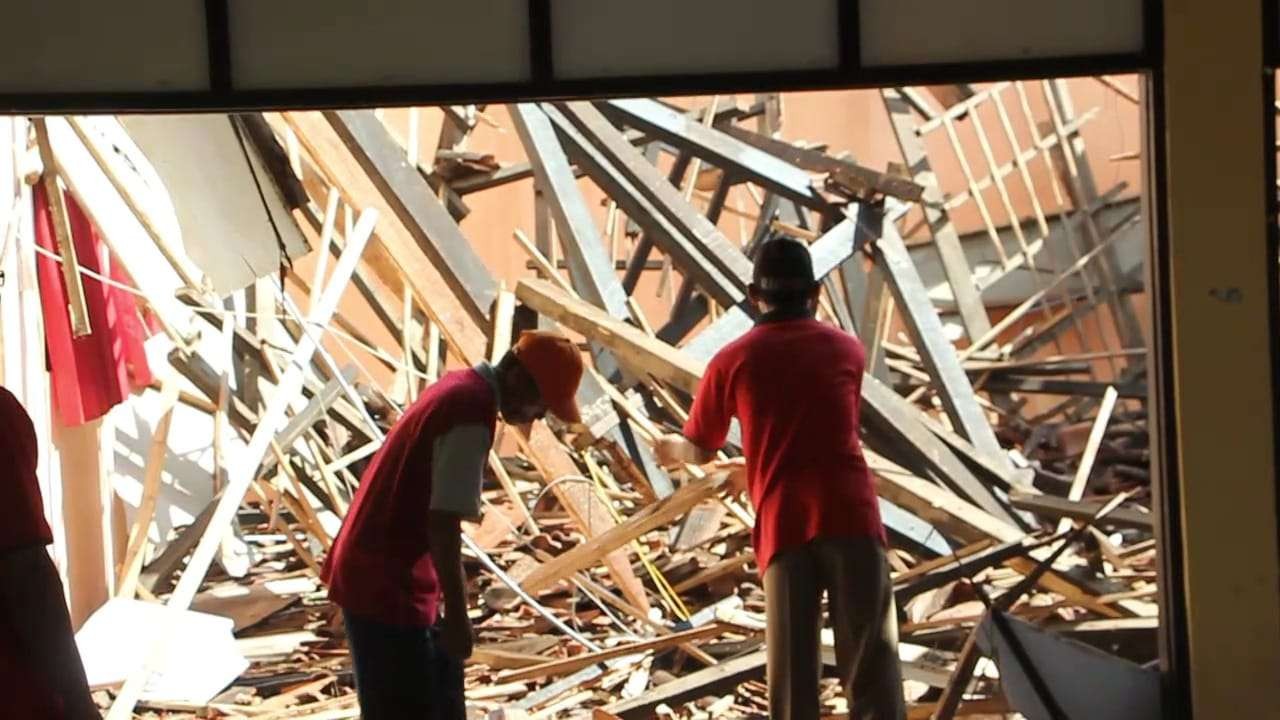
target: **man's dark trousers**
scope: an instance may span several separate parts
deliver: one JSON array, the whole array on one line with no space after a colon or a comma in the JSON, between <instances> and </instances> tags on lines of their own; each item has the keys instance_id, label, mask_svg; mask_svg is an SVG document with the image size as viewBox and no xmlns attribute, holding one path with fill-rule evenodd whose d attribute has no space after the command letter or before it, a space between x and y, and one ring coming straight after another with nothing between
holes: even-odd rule
<instances>
[{"instance_id":1,"label":"man's dark trousers","mask_svg":"<svg viewBox=\"0 0 1280 720\"><path fill-rule=\"evenodd\" d=\"M343 612L353 664L362 720L463 720L465 716L464 678L462 663L448 657L438 644L434 628L390 625Z\"/></svg>"}]
</instances>

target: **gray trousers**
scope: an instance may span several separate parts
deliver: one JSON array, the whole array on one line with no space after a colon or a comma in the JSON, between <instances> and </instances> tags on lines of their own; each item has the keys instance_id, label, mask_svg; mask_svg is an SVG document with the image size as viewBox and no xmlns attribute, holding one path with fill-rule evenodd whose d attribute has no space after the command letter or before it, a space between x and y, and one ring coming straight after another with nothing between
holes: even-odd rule
<instances>
[{"instance_id":1,"label":"gray trousers","mask_svg":"<svg viewBox=\"0 0 1280 720\"><path fill-rule=\"evenodd\" d=\"M820 717L819 682L822 666L820 655L821 599L826 592L834 637L838 674L849 702L849 720L904 720L905 707L898 653L897 618L885 550L875 538L837 538L817 540L779 553L772 558L764 577L767 612L766 634L770 716L773 720L816 720Z\"/></svg>"}]
</instances>

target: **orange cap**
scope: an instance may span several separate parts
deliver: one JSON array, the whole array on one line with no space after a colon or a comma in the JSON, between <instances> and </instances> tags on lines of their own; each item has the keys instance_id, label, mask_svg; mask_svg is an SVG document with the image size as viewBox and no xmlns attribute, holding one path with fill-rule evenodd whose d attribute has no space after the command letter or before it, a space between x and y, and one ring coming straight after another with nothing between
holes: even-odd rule
<instances>
[{"instance_id":1,"label":"orange cap","mask_svg":"<svg viewBox=\"0 0 1280 720\"><path fill-rule=\"evenodd\" d=\"M525 331L512 349L516 357L533 378L549 411L566 423L581 423L581 418L575 397L584 369L581 353L569 339L559 333L550 331Z\"/></svg>"}]
</instances>

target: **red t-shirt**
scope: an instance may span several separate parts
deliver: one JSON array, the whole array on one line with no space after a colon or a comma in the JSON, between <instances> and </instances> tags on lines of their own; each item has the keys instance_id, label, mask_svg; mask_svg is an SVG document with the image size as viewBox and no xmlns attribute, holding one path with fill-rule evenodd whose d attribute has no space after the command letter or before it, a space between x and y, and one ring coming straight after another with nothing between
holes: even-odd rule
<instances>
[{"instance_id":1,"label":"red t-shirt","mask_svg":"<svg viewBox=\"0 0 1280 720\"><path fill-rule=\"evenodd\" d=\"M36 434L32 421L17 399L6 389L0 387L0 467L5 468L0 474L0 553L26 548L47 546L52 543L52 533L46 521L36 474L38 458ZM0 697L4 698L3 717L55 719L62 716L60 700L29 670L28 653L39 649L21 647L12 624L23 620L0 614Z\"/></svg>"},{"instance_id":2,"label":"red t-shirt","mask_svg":"<svg viewBox=\"0 0 1280 720\"><path fill-rule=\"evenodd\" d=\"M436 439L459 425L482 425L491 428L497 423L497 397L488 381L474 369L451 372L429 387L398 421L362 476L359 488L324 567L324 579L329 587L329 598L345 610L376 621L399 626L432 626L437 622L441 590L430 553L427 526L432 490L432 458Z\"/></svg>"},{"instance_id":3,"label":"red t-shirt","mask_svg":"<svg viewBox=\"0 0 1280 720\"><path fill-rule=\"evenodd\" d=\"M753 541L761 575L775 553L819 538L872 536L886 542L877 499L859 440L861 388L866 352L857 337L809 318L763 322L721 350L709 363L683 432L690 441L705 449L717 450L724 446L733 417L741 424L749 494L756 511Z\"/></svg>"}]
</instances>

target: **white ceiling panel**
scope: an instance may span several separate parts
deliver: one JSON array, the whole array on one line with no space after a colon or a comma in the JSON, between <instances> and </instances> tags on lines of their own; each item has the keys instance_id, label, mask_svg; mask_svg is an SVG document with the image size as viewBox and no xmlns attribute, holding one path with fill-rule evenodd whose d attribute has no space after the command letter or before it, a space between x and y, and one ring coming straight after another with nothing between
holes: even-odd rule
<instances>
[{"instance_id":1,"label":"white ceiling panel","mask_svg":"<svg viewBox=\"0 0 1280 720\"><path fill-rule=\"evenodd\" d=\"M558 79L572 79L659 75L684 75L746 72L836 69L839 62L837 0L644 0L551 0L554 75Z\"/></svg>"},{"instance_id":2,"label":"white ceiling panel","mask_svg":"<svg viewBox=\"0 0 1280 720\"><path fill-rule=\"evenodd\" d=\"M864 66L880 66L955 63L1135 53L1143 49L1143 0L887 0L859 0L860 52Z\"/></svg>"},{"instance_id":3,"label":"white ceiling panel","mask_svg":"<svg viewBox=\"0 0 1280 720\"><path fill-rule=\"evenodd\" d=\"M5 3L0 18L0 92L27 93L68 92L154 92L205 90L209 88L205 28L205 4L200 0L27 0Z\"/></svg>"},{"instance_id":4,"label":"white ceiling panel","mask_svg":"<svg viewBox=\"0 0 1280 720\"><path fill-rule=\"evenodd\" d=\"M405 2L399 0L229 0L233 86L241 90L473 83L517 82L529 79L528 6L521 0L468 0L464 2Z\"/></svg>"}]
</instances>

